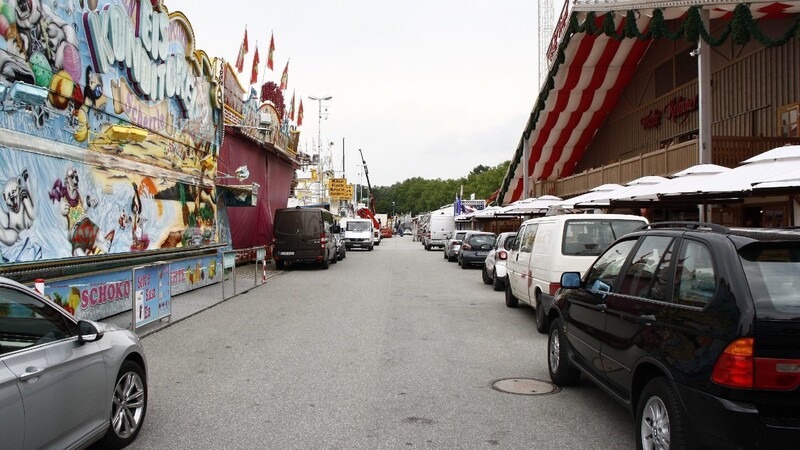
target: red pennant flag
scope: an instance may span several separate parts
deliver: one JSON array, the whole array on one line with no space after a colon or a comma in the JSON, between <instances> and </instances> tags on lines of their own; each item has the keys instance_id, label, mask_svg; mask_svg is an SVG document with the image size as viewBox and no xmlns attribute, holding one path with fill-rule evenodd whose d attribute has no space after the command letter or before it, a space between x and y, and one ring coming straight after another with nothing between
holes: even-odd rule
<instances>
[{"instance_id":1,"label":"red pennant flag","mask_svg":"<svg viewBox=\"0 0 800 450\"><path fill-rule=\"evenodd\" d=\"M245 29L244 39L240 47L239 53L235 65L236 69L240 74L243 70L244 64L244 57L248 50L248 46L247 29Z\"/></svg>"},{"instance_id":2,"label":"red pennant flag","mask_svg":"<svg viewBox=\"0 0 800 450\"><path fill-rule=\"evenodd\" d=\"M287 63L283 72L280 83L279 89L281 90L285 90L287 89L288 81L288 69L289 61L287 61Z\"/></svg>"},{"instance_id":3,"label":"red pennant flag","mask_svg":"<svg viewBox=\"0 0 800 450\"><path fill-rule=\"evenodd\" d=\"M258 78L258 74L259 56L258 49L256 44L255 52L254 53L252 69L251 73L250 84L254 84L257 83Z\"/></svg>"},{"instance_id":4,"label":"red pennant flag","mask_svg":"<svg viewBox=\"0 0 800 450\"><path fill-rule=\"evenodd\" d=\"M291 100L289 113L289 117L291 121L294 121L295 111L295 93L293 90L293 95Z\"/></svg>"},{"instance_id":5,"label":"red pennant flag","mask_svg":"<svg viewBox=\"0 0 800 450\"><path fill-rule=\"evenodd\" d=\"M301 98L298 111L298 113L297 126L301 126L303 121L303 107L302 96Z\"/></svg>"},{"instance_id":6,"label":"red pennant flag","mask_svg":"<svg viewBox=\"0 0 800 450\"><path fill-rule=\"evenodd\" d=\"M268 53L267 67L271 70L274 70L274 62L273 64L274 59L273 59L275 48L274 38L274 34L271 34L271 38Z\"/></svg>"}]
</instances>

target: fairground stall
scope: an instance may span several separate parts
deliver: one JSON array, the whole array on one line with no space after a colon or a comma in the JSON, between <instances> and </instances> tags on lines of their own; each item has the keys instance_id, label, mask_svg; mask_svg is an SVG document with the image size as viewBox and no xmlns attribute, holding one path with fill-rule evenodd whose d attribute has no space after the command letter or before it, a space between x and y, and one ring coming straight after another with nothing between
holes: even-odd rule
<instances>
[{"instance_id":1,"label":"fairground stall","mask_svg":"<svg viewBox=\"0 0 800 450\"><path fill-rule=\"evenodd\" d=\"M635 0L567 0L549 45L543 55L548 61L539 92L498 196L502 205L547 194L569 199L607 184L626 185L647 176L674 176L698 164L731 168L770 149L800 142L800 34L800 2L795 1ZM736 226L750 224L798 225L800 213L797 191L783 191L713 203L699 210L696 200L645 205L652 220L696 220L701 214L713 222Z\"/></svg>"},{"instance_id":2,"label":"fairground stall","mask_svg":"<svg viewBox=\"0 0 800 450\"><path fill-rule=\"evenodd\" d=\"M216 161L221 139L221 84L211 60L195 47L195 38L189 20L180 12L170 13L160 1L116 0L47 2L37 0L5 3L0 10L0 181L4 186L0 227L0 275L30 284L42 278L45 294L78 318L100 319L130 309L135 292L142 317L168 307L169 296L219 280L219 249L229 242L227 218L216 191ZM158 263L157 270L133 280L132 268Z\"/></svg>"},{"instance_id":3,"label":"fairground stall","mask_svg":"<svg viewBox=\"0 0 800 450\"><path fill-rule=\"evenodd\" d=\"M271 245L274 213L277 209L286 207L297 164L297 147L299 133L285 112L285 104L282 92L274 82L265 82L258 93L255 89L246 90L240 83L232 66L225 63L223 75L225 132L217 171L218 187L228 193L228 210L231 226L232 245L236 250Z\"/></svg>"}]
</instances>

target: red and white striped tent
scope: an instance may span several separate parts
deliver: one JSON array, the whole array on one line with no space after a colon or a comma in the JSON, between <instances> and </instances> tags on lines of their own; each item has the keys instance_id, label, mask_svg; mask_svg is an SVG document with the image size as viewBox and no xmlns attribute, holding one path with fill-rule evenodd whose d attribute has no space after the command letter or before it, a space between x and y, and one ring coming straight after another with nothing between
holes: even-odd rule
<instances>
[{"instance_id":1,"label":"red and white striped tent","mask_svg":"<svg viewBox=\"0 0 800 450\"><path fill-rule=\"evenodd\" d=\"M572 175L576 165L583 157L594 136L610 112L614 110L621 95L631 80L639 63L652 43L652 39L625 38L619 41L603 33L570 32L565 25L574 19L581 24L593 16L598 28L603 28L607 12L613 12L614 24L617 33L624 32L628 18L634 16L638 30L646 31L652 19L654 10L660 9L665 20L682 18L690 7L699 6L709 10L711 20L732 17L732 13L740 1L722 1L686 0L671 1L625 0L576 0L560 21L556 33L565 33L555 40L564 57L562 63L555 61L520 140L500 190L500 204L505 205L532 195L523 191L523 176L528 177L530 187L536 180L551 180ZM800 1L755 1L748 2L753 19L782 17L800 13Z\"/></svg>"}]
</instances>

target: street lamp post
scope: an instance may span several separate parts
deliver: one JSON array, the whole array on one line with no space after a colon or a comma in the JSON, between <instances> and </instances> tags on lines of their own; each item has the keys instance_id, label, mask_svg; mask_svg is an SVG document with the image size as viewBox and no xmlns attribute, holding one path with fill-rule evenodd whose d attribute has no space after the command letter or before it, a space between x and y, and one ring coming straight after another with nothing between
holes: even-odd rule
<instances>
[{"instance_id":1,"label":"street lamp post","mask_svg":"<svg viewBox=\"0 0 800 450\"><path fill-rule=\"evenodd\" d=\"M322 156L321 152L322 148L321 143L321 128L322 110L321 106L323 101L327 101L332 99L332 96L318 97L310 96L307 98L318 102L318 138L317 142L318 152L318 163L317 167L319 187L319 203L322 203L325 191L324 184L324 174L322 164Z\"/></svg>"}]
</instances>

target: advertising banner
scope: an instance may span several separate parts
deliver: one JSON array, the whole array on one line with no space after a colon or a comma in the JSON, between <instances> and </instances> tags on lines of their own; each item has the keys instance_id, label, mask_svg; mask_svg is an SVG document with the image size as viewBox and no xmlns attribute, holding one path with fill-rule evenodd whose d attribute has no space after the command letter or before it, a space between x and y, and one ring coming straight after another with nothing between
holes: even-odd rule
<instances>
[{"instance_id":1,"label":"advertising banner","mask_svg":"<svg viewBox=\"0 0 800 450\"><path fill-rule=\"evenodd\" d=\"M45 285L44 295L77 319L96 320L112 316L131 309L131 303L132 283L130 270L113 272L70 280L69 284L49 283Z\"/></svg>"},{"instance_id":2,"label":"advertising banner","mask_svg":"<svg viewBox=\"0 0 800 450\"><path fill-rule=\"evenodd\" d=\"M201 258L175 261L170 264L170 277L171 295L173 296L199 288L213 284L220 281L218 274L219 257L215 255Z\"/></svg>"},{"instance_id":3,"label":"advertising banner","mask_svg":"<svg viewBox=\"0 0 800 450\"><path fill-rule=\"evenodd\" d=\"M163 263L133 269L133 279L135 283L134 301L135 327L137 328L160 319L167 317L171 314L171 300L169 280L169 264Z\"/></svg>"},{"instance_id":4,"label":"advertising banner","mask_svg":"<svg viewBox=\"0 0 800 450\"><path fill-rule=\"evenodd\" d=\"M132 282L132 270L126 269L118 271L78 278L63 283L55 282L45 284L44 295L77 319L98 320L131 310L132 306L131 299L131 292L142 289ZM162 278L159 288L169 287L169 296L162 295L162 299L171 297L197 288L207 286L220 281L217 256L176 261L166 265L168 272L150 277L158 282Z\"/></svg>"}]
</instances>

